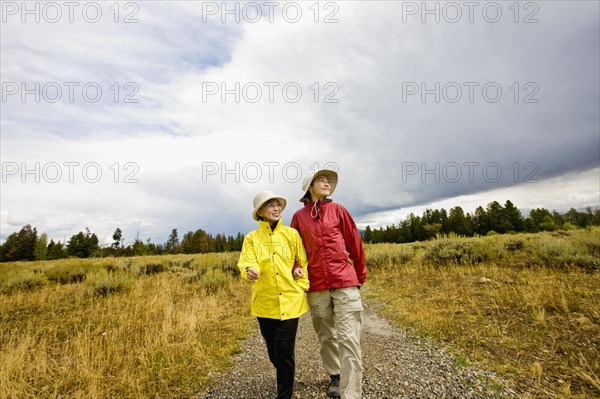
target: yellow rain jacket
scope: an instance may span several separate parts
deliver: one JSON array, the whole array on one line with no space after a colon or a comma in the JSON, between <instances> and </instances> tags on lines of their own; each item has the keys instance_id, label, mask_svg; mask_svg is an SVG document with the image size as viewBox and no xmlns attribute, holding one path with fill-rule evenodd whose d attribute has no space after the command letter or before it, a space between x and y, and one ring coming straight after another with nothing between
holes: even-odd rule
<instances>
[{"instance_id":1,"label":"yellow rain jacket","mask_svg":"<svg viewBox=\"0 0 600 399\"><path fill-rule=\"evenodd\" d=\"M259 228L246 235L238 263L242 278L247 281L247 269L252 268L257 270L259 274L258 280L252 284L251 315L258 317L283 320L301 317L308 309L305 291L309 289L306 252L299 234L295 229L283 225L280 218L274 230L272 230L269 223L264 221L259 221ZM295 280L292 271L295 261L301 266L305 277Z\"/></svg>"}]
</instances>

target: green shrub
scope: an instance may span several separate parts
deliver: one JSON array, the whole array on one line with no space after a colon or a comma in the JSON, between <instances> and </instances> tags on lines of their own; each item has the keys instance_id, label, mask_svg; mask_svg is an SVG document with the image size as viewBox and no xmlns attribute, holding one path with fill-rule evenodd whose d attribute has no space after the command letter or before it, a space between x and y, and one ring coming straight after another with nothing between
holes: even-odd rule
<instances>
[{"instance_id":1,"label":"green shrub","mask_svg":"<svg viewBox=\"0 0 600 399\"><path fill-rule=\"evenodd\" d=\"M84 284L84 294L87 296L105 296L113 293L122 292L128 290L135 281L135 277L130 273L122 271L109 272L105 269L101 269L87 274Z\"/></svg>"},{"instance_id":2,"label":"green shrub","mask_svg":"<svg viewBox=\"0 0 600 399\"><path fill-rule=\"evenodd\" d=\"M369 269L379 269L385 267L400 265L408 263L414 256L414 253L403 252L395 253L389 253L378 251L377 252L369 253L366 260Z\"/></svg>"},{"instance_id":3,"label":"green shrub","mask_svg":"<svg viewBox=\"0 0 600 399\"><path fill-rule=\"evenodd\" d=\"M585 236L580 239L581 244L586 250L589 255L596 258L600 258L600 237L596 236Z\"/></svg>"},{"instance_id":4,"label":"green shrub","mask_svg":"<svg viewBox=\"0 0 600 399\"><path fill-rule=\"evenodd\" d=\"M42 273L38 273L31 270L19 268L12 268L0 272L0 293L5 294L9 294L18 291L31 290L49 283L47 277Z\"/></svg>"},{"instance_id":5,"label":"green shrub","mask_svg":"<svg viewBox=\"0 0 600 399\"><path fill-rule=\"evenodd\" d=\"M218 267L227 275L233 277L239 277L240 273L239 269L235 263L231 262L224 262Z\"/></svg>"},{"instance_id":6,"label":"green shrub","mask_svg":"<svg viewBox=\"0 0 600 399\"><path fill-rule=\"evenodd\" d=\"M86 278L86 274L94 270L99 270L98 266L89 263L83 263L77 265L67 264L59 264L49 269L45 273L47 277L50 281L57 282L61 284L68 284L81 282Z\"/></svg>"},{"instance_id":7,"label":"green shrub","mask_svg":"<svg viewBox=\"0 0 600 399\"><path fill-rule=\"evenodd\" d=\"M151 275L163 272L167 270L167 267L162 263L149 263L141 266L139 271L141 276L142 275Z\"/></svg>"},{"instance_id":8,"label":"green shrub","mask_svg":"<svg viewBox=\"0 0 600 399\"><path fill-rule=\"evenodd\" d=\"M513 238L515 239L510 239L504 242L504 248L510 252L522 250L525 248L525 240L524 240L520 238Z\"/></svg>"},{"instance_id":9,"label":"green shrub","mask_svg":"<svg viewBox=\"0 0 600 399\"><path fill-rule=\"evenodd\" d=\"M217 292L220 288L225 287L231 279L227 274L220 269L216 268L212 268L214 269L209 269L200 277L199 282L200 287L204 289L209 293L213 293Z\"/></svg>"},{"instance_id":10,"label":"green shrub","mask_svg":"<svg viewBox=\"0 0 600 399\"><path fill-rule=\"evenodd\" d=\"M122 265L119 265L115 263L109 263L105 265L105 269L109 272L124 271L126 270L126 267Z\"/></svg>"},{"instance_id":11,"label":"green shrub","mask_svg":"<svg viewBox=\"0 0 600 399\"><path fill-rule=\"evenodd\" d=\"M580 268L586 271L591 271L591 272L600 270L600 258L594 257L589 255L581 254L565 254L559 257L558 257L557 261L559 268L576 267Z\"/></svg>"},{"instance_id":12,"label":"green shrub","mask_svg":"<svg viewBox=\"0 0 600 399\"><path fill-rule=\"evenodd\" d=\"M592 237L587 237L574 240L572 237L570 240L566 239L538 240L535 244L531 246L529 250L531 258L540 266L558 269L567 269L573 267L581 268L587 271L591 271L600 270L600 259L597 255L600 250L600 244Z\"/></svg>"},{"instance_id":13,"label":"green shrub","mask_svg":"<svg viewBox=\"0 0 600 399\"><path fill-rule=\"evenodd\" d=\"M578 228L577 226L567 222L568 223L563 224L560 228L560 230L576 230Z\"/></svg>"},{"instance_id":14,"label":"green shrub","mask_svg":"<svg viewBox=\"0 0 600 399\"><path fill-rule=\"evenodd\" d=\"M191 259L183 259L169 260L168 265L168 267L163 267L165 268L161 271L170 270L175 270L183 268L184 269L193 269L194 267L193 262L194 264L194 260L193 258Z\"/></svg>"},{"instance_id":15,"label":"green shrub","mask_svg":"<svg viewBox=\"0 0 600 399\"><path fill-rule=\"evenodd\" d=\"M405 244L387 244L382 243L378 244L371 244L365 247L366 262L369 269L377 269L395 267L399 265L403 265L409 262L414 258L415 254L414 244L409 245Z\"/></svg>"},{"instance_id":16,"label":"green shrub","mask_svg":"<svg viewBox=\"0 0 600 399\"><path fill-rule=\"evenodd\" d=\"M423 261L437 266L447 266L453 264L457 264L461 265L482 263L491 261L494 257L492 253L493 248L488 244L477 242L472 240L451 238L444 238L433 241L425 250L423 254Z\"/></svg>"},{"instance_id":17,"label":"green shrub","mask_svg":"<svg viewBox=\"0 0 600 399\"><path fill-rule=\"evenodd\" d=\"M206 272L207 271L203 269L199 269L197 270L177 273L184 282L189 283L195 282L201 279L202 277Z\"/></svg>"},{"instance_id":18,"label":"green shrub","mask_svg":"<svg viewBox=\"0 0 600 399\"><path fill-rule=\"evenodd\" d=\"M391 261L388 252L377 251L375 252L371 252L367 254L366 258L366 262L370 270L371 269L380 269L383 267L388 266Z\"/></svg>"}]
</instances>

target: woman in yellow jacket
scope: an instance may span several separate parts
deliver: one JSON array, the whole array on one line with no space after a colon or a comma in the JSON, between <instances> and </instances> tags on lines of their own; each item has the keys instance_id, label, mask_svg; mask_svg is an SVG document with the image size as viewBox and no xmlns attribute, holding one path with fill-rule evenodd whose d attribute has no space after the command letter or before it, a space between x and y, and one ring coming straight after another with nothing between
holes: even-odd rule
<instances>
[{"instance_id":1,"label":"woman in yellow jacket","mask_svg":"<svg viewBox=\"0 0 600 399\"><path fill-rule=\"evenodd\" d=\"M299 317L308 311L305 292L309 289L306 252L299 234L295 229L282 225L281 212L285 209L286 199L267 190L256 195L253 202L254 208L253 217L259 224L259 228L246 235L238 263L242 278L253 284L252 289L251 314L257 318L261 332L266 344L270 361L276 367L277 383L277 399L292 399L295 373L295 341ZM294 268L294 264L302 266Z\"/></svg>"}]
</instances>

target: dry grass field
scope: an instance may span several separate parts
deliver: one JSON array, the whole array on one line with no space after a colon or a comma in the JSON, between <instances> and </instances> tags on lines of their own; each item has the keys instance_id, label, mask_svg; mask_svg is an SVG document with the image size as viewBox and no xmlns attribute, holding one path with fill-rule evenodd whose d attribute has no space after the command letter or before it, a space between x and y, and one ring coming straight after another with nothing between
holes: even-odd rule
<instances>
[{"instance_id":1,"label":"dry grass field","mask_svg":"<svg viewBox=\"0 0 600 399\"><path fill-rule=\"evenodd\" d=\"M449 237L423 243L403 244L376 244L367 247L371 275L369 285L390 320L451 348L466 362L477 362L505 377L527 398L599 398L600 391L600 228L549 233L525 234L469 238Z\"/></svg>"},{"instance_id":2,"label":"dry grass field","mask_svg":"<svg viewBox=\"0 0 600 399\"><path fill-rule=\"evenodd\" d=\"M240 282L236 268L238 253L126 258L80 259L0 264L0 398L15 399L83 398L88 399L193 399L210 383L211 372L230 366L230 355L240 350L240 340L248 335L255 321L249 315L249 286ZM393 322L452 350L466 364L476 363L508 379L525 398L592 398L600 396L600 228L549 233L508 235L469 238L441 237L432 241L408 244L375 244L366 246L369 274L365 292L381 305L381 311Z\"/></svg>"},{"instance_id":3,"label":"dry grass field","mask_svg":"<svg viewBox=\"0 0 600 399\"><path fill-rule=\"evenodd\" d=\"M0 397L8 399L79 398L83 399L192 398L208 383L211 371L227 366L230 355L239 349L239 340L248 334L251 320L247 310L248 289L227 269L236 264L238 254L213 254L209 255L55 261L1 265L3 292L0 296ZM28 289L25 281L34 274L43 282Z\"/></svg>"}]
</instances>

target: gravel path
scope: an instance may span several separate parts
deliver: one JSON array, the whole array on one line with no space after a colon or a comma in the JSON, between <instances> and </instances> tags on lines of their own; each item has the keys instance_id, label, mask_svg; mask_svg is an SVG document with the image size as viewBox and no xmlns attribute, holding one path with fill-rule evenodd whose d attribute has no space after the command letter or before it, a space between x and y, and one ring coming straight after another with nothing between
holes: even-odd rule
<instances>
[{"instance_id":1,"label":"gravel path","mask_svg":"<svg viewBox=\"0 0 600 399\"><path fill-rule=\"evenodd\" d=\"M453 358L449 353L431 346L395 327L375 313L375 304L365 301L364 328L361 340L363 355L363 399L440 399L444 398L461 399L475 399L519 398L515 392L507 388L491 373L472 368L456 367ZM275 371L268 359L266 349L257 325L255 333L244 341L245 351L235 356L236 365L225 373L212 375L216 382L207 393L201 395L197 399L275 399ZM321 365L317 340L311 324L310 315L306 314L300 318L296 347L296 372L295 399L326 399L325 391L328 383L328 377Z\"/></svg>"}]
</instances>

